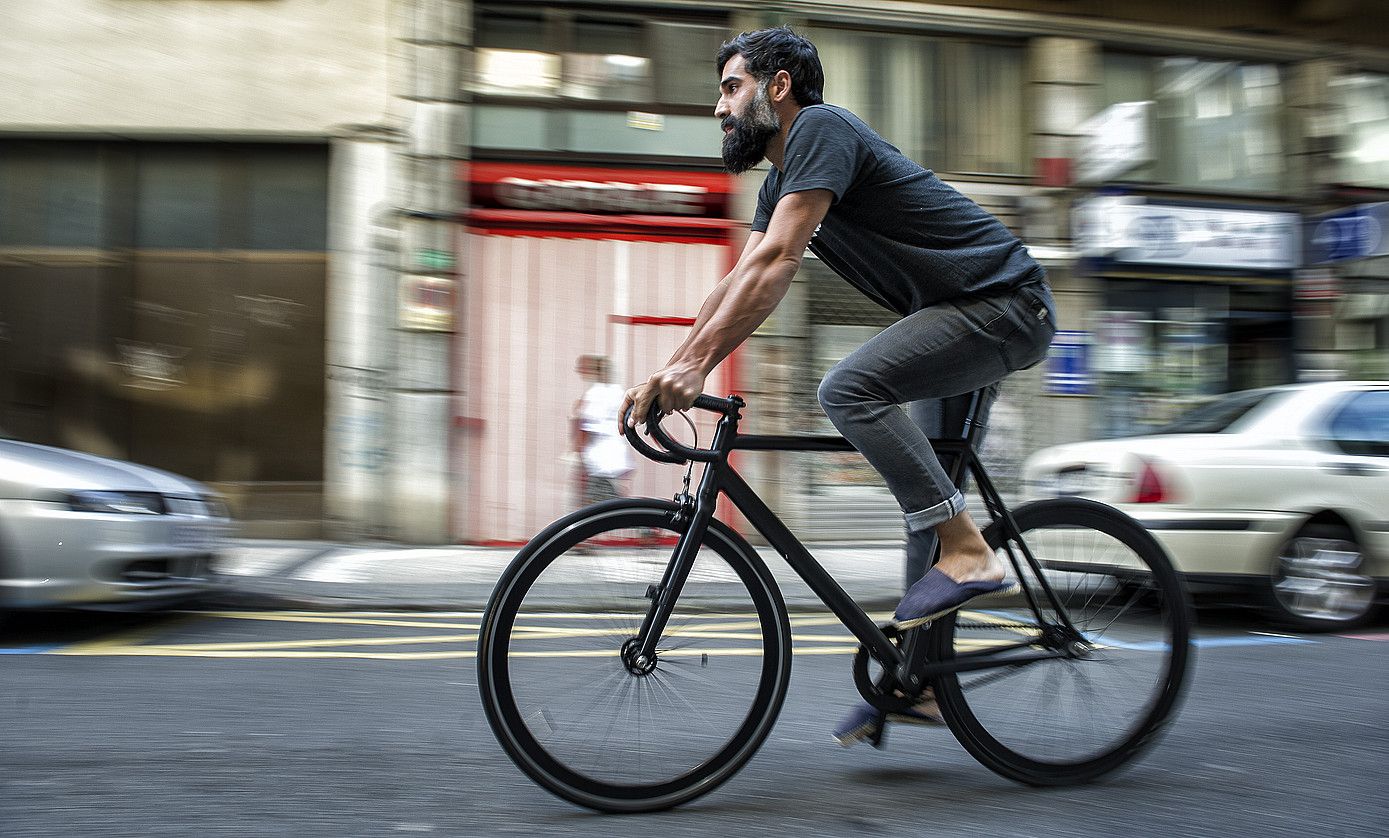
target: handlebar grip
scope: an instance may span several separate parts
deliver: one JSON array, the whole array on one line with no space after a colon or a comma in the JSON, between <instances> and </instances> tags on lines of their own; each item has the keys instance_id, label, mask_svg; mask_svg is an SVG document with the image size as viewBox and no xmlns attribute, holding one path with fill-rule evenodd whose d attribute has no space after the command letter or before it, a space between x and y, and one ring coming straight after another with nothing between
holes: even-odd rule
<instances>
[{"instance_id":1,"label":"handlebar grip","mask_svg":"<svg viewBox=\"0 0 1389 838\"><path fill-rule=\"evenodd\" d=\"M635 428L629 425L628 421L634 406L629 405L621 418L621 423L626 437L631 445L644 456L654 461L679 465L684 464L686 460L673 454L657 450L644 442ZM648 425L649 428L660 426L656 425Z\"/></svg>"},{"instance_id":2,"label":"handlebar grip","mask_svg":"<svg viewBox=\"0 0 1389 838\"><path fill-rule=\"evenodd\" d=\"M737 397L722 398L700 393L695 399L693 407L719 413L730 414L740 410L744 405L743 400Z\"/></svg>"},{"instance_id":3,"label":"handlebar grip","mask_svg":"<svg viewBox=\"0 0 1389 838\"><path fill-rule=\"evenodd\" d=\"M635 429L627 424L633 406L628 407L621 420L624 432L630 444L644 456L655 461L680 465L688 461L711 462L720 458L720 452L712 449L699 449L686 446L674 440L665 432L660 423L661 416L657 404L653 401L649 408L646 425L648 432L665 451L659 451L645 443ZM722 398L700 393L693 402L693 407L730 416L736 416L745 403L736 396Z\"/></svg>"},{"instance_id":4,"label":"handlebar grip","mask_svg":"<svg viewBox=\"0 0 1389 838\"><path fill-rule=\"evenodd\" d=\"M660 425L660 414L654 401L649 409L648 420L648 428L651 435L663 448L681 458L698 462L713 462L720 458L722 452L712 449L701 449L688 447L672 439ZM720 398L701 393L693 402L693 407L719 413L727 416L736 415L744 403L739 397Z\"/></svg>"}]
</instances>

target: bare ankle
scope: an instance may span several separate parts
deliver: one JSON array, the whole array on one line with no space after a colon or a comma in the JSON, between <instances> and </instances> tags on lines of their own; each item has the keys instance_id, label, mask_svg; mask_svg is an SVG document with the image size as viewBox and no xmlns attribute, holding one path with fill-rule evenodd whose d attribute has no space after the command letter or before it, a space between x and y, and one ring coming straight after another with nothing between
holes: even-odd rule
<instances>
[{"instance_id":1,"label":"bare ankle","mask_svg":"<svg viewBox=\"0 0 1389 838\"><path fill-rule=\"evenodd\" d=\"M1003 578L1004 568L967 513L963 512L936 528L941 546L941 558L936 567L956 581L990 580L995 581Z\"/></svg>"}]
</instances>

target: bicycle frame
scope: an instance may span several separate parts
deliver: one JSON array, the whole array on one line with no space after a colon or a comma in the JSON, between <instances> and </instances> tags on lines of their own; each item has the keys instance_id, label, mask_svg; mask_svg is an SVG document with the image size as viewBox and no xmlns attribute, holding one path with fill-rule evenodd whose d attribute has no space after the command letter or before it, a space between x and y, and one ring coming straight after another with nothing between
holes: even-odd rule
<instances>
[{"instance_id":1,"label":"bicycle frame","mask_svg":"<svg viewBox=\"0 0 1389 838\"><path fill-rule=\"evenodd\" d=\"M681 496L682 516L688 516L688 526L683 531L660 584L649 593L653 601L639 633L638 659L648 659L656 653L656 646L693 565L695 556L715 511L719 493L723 493L896 681L914 693L930 678L940 674L1015 665L1067 656L1065 651L1044 651L992 661L999 653L1034 646L1026 642L945 662L926 663L923 643L916 642L916 632L909 637L905 654L845 591L728 462L731 451L799 451L854 452L850 442L838 436L738 435L741 400L712 400L725 404L710 449L687 449L670 440L657 424L648 426L659 443L675 456L662 456L668 463L698 453L706 465L694 497ZM983 426L977 420L980 396L977 392L967 418L964 438L930 440L936 452L953 456L949 476L958 487L966 473L973 474L988 513L1006 529L1005 547L1031 609L1042 627L1047 625L1033 590L1023 579L1022 566L1012 547L1017 544L1068 637L1079 638L1030 550L1022 543L1017 525L977 455L975 445ZM649 458L654 452L629 433L629 437Z\"/></svg>"}]
</instances>

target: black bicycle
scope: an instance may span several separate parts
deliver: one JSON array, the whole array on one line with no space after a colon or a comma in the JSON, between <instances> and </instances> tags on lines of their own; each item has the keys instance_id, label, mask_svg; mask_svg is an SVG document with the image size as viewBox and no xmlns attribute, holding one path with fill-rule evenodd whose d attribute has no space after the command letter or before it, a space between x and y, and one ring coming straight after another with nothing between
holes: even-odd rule
<instances>
[{"instance_id":1,"label":"black bicycle","mask_svg":"<svg viewBox=\"0 0 1389 838\"><path fill-rule=\"evenodd\" d=\"M852 663L855 682L864 698L887 713L916 705L931 691L950 730L974 758L1005 777L1031 785L1081 784L1112 772L1144 751L1173 716L1192 659L1189 597L1161 547L1136 521L1109 506L1072 496L1039 500L1009 511L976 454L978 399L963 438L931 441L939 453L953 455L952 478L958 486L971 473L992 521L983 531L987 542L1005 555L1022 593L955 613L908 632L875 625L729 464L730 451L852 451L843 438L739 435L742 399L701 396L694 407L721 414L709 448L687 447L668 436L653 408L648 429L662 452L628 429L629 441L648 458L673 464L706 463L694 494L686 487L673 501L623 498L586 507L552 524L524 547L501 576L482 621L478 650L479 684L487 718L505 751L534 782L574 803L609 813L660 810L693 800L724 783L752 757L772 729L788 688L793 642L790 616L767 565L745 539L714 516L718 495L723 492L861 643Z\"/></svg>"}]
</instances>

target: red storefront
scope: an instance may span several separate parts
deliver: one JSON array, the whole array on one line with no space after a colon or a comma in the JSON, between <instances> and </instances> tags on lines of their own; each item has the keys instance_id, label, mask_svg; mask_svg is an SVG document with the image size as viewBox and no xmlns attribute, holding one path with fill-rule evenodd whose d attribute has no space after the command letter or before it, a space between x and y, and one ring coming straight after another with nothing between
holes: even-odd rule
<instances>
[{"instance_id":1,"label":"red storefront","mask_svg":"<svg viewBox=\"0 0 1389 838\"><path fill-rule=\"evenodd\" d=\"M460 233L461 264L466 266L459 296L454 366L457 383L455 469L462 482L454 495L452 528L457 539L474 543L523 542L553 519L579 505L569 431L572 410L584 387L574 367L579 355L600 354L610 359L613 382L625 386L659 367L684 338L702 300L732 265L731 178L720 173L489 163L466 164L473 206ZM624 488L627 494L669 497L679 486L680 470L639 459ZM736 390L736 355L710 377L708 391L724 394ZM713 425L700 417L700 439L708 440Z\"/></svg>"}]
</instances>

